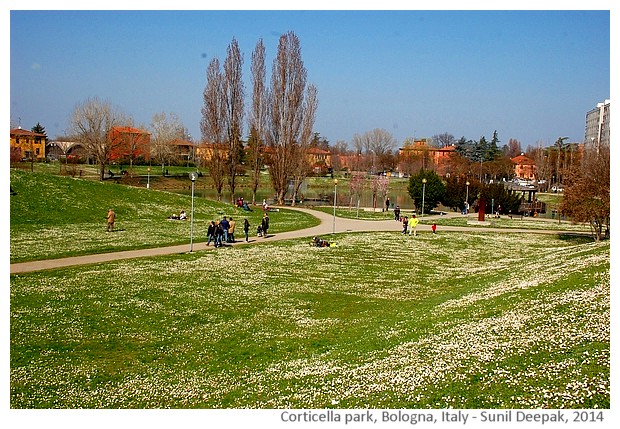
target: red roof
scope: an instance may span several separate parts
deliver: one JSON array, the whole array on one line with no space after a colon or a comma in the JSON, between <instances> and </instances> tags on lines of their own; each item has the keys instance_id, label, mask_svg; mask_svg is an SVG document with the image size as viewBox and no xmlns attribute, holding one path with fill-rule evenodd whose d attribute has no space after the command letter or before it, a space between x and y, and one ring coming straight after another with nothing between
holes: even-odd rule
<instances>
[{"instance_id":1,"label":"red roof","mask_svg":"<svg viewBox=\"0 0 620 429\"><path fill-rule=\"evenodd\" d=\"M37 133L19 128L15 129L10 130L10 134L13 135L19 135L45 137L47 136L44 134Z\"/></svg>"},{"instance_id":2,"label":"red roof","mask_svg":"<svg viewBox=\"0 0 620 429\"><path fill-rule=\"evenodd\" d=\"M520 155L513 158L511 158L511 160L514 164L521 165L535 165L536 163L534 160L524 155Z\"/></svg>"},{"instance_id":3,"label":"red roof","mask_svg":"<svg viewBox=\"0 0 620 429\"><path fill-rule=\"evenodd\" d=\"M315 148L310 148L307 152L307 153L314 154L322 154L327 155L331 153L329 151L314 147Z\"/></svg>"},{"instance_id":4,"label":"red roof","mask_svg":"<svg viewBox=\"0 0 620 429\"><path fill-rule=\"evenodd\" d=\"M111 128L113 132L122 133L145 134L151 134L147 131L127 126L116 126Z\"/></svg>"}]
</instances>

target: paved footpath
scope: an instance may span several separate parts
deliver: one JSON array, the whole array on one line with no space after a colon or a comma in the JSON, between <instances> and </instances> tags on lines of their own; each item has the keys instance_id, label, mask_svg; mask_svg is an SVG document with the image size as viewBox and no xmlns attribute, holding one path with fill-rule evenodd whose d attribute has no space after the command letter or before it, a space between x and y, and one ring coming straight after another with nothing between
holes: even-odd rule
<instances>
[{"instance_id":1,"label":"paved footpath","mask_svg":"<svg viewBox=\"0 0 620 429\"><path fill-rule=\"evenodd\" d=\"M270 234L266 238L252 237L249 242L240 241L230 244L234 246L253 244L279 240L283 240L317 236L324 236L333 233L375 231L402 231L402 224L394 220L361 220L336 217L334 222L334 216L321 211L287 206L286 209L292 209L308 213L318 218L322 222L314 227L293 231ZM152 248L88 255L55 259L10 264L10 273L15 274L80 265L93 264L126 259L164 255L190 253L190 244ZM523 232L553 234L564 233L575 234L571 232L552 230L539 230L495 228L441 226L441 231L471 231L498 232ZM198 243L193 243L192 251L203 251L215 248L206 245L206 241ZM430 231L432 226L420 224L416 227L418 231ZM461 216L451 213L447 216ZM427 219L439 216L426 216Z\"/></svg>"}]
</instances>

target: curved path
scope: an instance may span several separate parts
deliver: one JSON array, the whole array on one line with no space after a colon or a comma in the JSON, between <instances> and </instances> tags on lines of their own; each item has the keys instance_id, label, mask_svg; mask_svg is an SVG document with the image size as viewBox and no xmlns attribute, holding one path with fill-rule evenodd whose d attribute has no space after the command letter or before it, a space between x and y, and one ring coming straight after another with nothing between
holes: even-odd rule
<instances>
[{"instance_id":1,"label":"curved path","mask_svg":"<svg viewBox=\"0 0 620 429\"><path fill-rule=\"evenodd\" d=\"M280 240L327 235L336 232L393 231L402 231L402 224L394 220L361 220L336 217L334 222L334 216L321 211L295 207L285 207L288 209L292 209L308 213L318 218L322 222L314 227L269 235L265 238L252 237L248 243L239 240L231 245L245 245ZM80 265L93 264L125 259L154 256L188 253L191 249L189 244L97 254L63 258L16 263L10 265L10 273L15 274ZM503 232L517 233L522 232L550 234L580 234L573 231L492 228L441 226L441 231L468 231ZM202 251L214 248L205 242L193 243L192 251ZM417 231L431 231L431 225L418 224ZM427 216L431 218L437 216Z\"/></svg>"}]
</instances>

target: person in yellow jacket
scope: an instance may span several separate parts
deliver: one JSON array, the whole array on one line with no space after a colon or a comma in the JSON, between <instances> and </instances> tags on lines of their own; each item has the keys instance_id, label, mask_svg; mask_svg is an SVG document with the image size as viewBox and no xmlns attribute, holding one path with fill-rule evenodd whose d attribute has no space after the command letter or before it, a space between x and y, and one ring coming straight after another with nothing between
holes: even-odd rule
<instances>
[{"instance_id":1,"label":"person in yellow jacket","mask_svg":"<svg viewBox=\"0 0 620 429\"><path fill-rule=\"evenodd\" d=\"M409 220L408 224L410 228L409 236L410 235L417 236L417 231L416 229L419 222L419 220L414 213L411 218Z\"/></svg>"}]
</instances>

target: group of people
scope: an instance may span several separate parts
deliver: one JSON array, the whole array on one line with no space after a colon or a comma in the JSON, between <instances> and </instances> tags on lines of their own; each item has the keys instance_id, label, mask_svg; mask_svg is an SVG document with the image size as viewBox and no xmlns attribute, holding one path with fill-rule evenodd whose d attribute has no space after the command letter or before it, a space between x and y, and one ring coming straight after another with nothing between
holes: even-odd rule
<instances>
[{"instance_id":1,"label":"group of people","mask_svg":"<svg viewBox=\"0 0 620 429\"><path fill-rule=\"evenodd\" d=\"M410 235L417 236L417 227L419 220L414 213L409 219L406 215L402 219L403 229L402 234L406 235ZM436 223L433 223L431 227L432 233L436 235L436 227L437 229Z\"/></svg>"},{"instance_id":2,"label":"group of people","mask_svg":"<svg viewBox=\"0 0 620 429\"><path fill-rule=\"evenodd\" d=\"M231 217L224 216L221 220L210 221L207 230L207 247L213 241L215 248L224 246L227 243L236 243L235 235L236 221ZM263 216L261 223L257 228L257 236L265 237L269 228L269 218L266 212ZM245 242L249 242L250 223L246 217L243 222L243 227Z\"/></svg>"},{"instance_id":3,"label":"group of people","mask_svg":"<svg viewBox=\"0 0 620 429\"><path fill-rule=\"evenodd\" d=\"M236 201L236 206L239 208L241 208L246 211L252 211L243 197L238 197Z\"/></svg>"},{"instance_id":4,"label":"group of people","mask_svg":"<svg viewBox=\"0 0 620 429\"><path fill-rule=\"evenodd\" d=\"M215 221L211 220L207 229L207 247L213 241L215 247L220 247L224 245L224 243L233 243L236 241L235 234L236 221L231 217L228 219L225 215L221 220ZM244 221L244 230L246 233L246 241L248 241L249 222L246 218Z\"/></svg>"},{"instance_id":5,"label":"group of people","mask_svg":"<svg viewBox=\"0 0 620 429\"><path fill-rule=\"evenodd\" d=\"M168 217L168 219L177 220L187 220L187 216L185 211L184 210L180 210L182 211L177 215L178 214L172 214L172 215Z\"/></svg>"},{"instance_id":6,"label":"group of people","mask_svg":"<svg viewBox=\"0 0 620 429\"><path fill-rule=\"evenodd\" d=\"M330 243L326 240L319 238L321 237L315 236L310 243L311 246L316 247L330 247Z\"/></svg>"}]
</instances>

